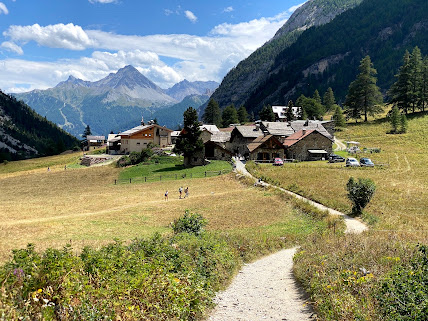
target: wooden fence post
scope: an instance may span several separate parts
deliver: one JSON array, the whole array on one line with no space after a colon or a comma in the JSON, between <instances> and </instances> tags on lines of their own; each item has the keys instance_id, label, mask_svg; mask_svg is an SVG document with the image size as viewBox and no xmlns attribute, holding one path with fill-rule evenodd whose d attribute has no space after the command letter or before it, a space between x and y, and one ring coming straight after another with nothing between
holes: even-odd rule
<instances>
[{"instance_id":1,"label":"wooden fence post","mask_svg":"<svg viewBox=\"0 0 428 321\"><path fill-rule=\"evenodd\" d=\"M132 178L129 179L130 185L132 182Z\"/></svg>"},{"instance_id":2,"label":"wooden fence post","mask_svg":"<svg viewBox=\"0 0 428 321\"><path fill-rule=\"evenodd\" d=\"M147 177L145 175L145 182L147 182Z\"/></svg>"},{"instance_id":3,"label":"wooden fence post","mask_svg":"<svg viewBox=\"0 0 428 321\"><path fill-rule=\"evenodd\" d=\"M207 177L207 172L205 170L205 177Z\"/></svg>"},{"instance_id":4,"label":"wooden fence post","mask_svg":"<svg viewBox=\"0 0 428 321\"><path fill-rule=\"evenodd\" d=\"M115 186L116 184L116 178L115 180Z\"/></svg>"}]
</instances>

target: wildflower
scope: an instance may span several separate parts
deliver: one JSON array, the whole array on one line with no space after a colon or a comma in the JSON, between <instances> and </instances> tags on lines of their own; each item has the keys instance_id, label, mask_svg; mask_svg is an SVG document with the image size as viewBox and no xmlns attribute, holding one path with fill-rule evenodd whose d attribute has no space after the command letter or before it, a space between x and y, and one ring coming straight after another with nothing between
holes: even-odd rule
<instances>
[{"instance_id":1,"label":"wildflower","mask_svg":"<svg viewBox=\"0 0 428 321\"><path fill-rule=\"evenodd\" d=\"M37 291L38 293L42 293L42 289L38 289Z\"/></svg>"}]
</instances>

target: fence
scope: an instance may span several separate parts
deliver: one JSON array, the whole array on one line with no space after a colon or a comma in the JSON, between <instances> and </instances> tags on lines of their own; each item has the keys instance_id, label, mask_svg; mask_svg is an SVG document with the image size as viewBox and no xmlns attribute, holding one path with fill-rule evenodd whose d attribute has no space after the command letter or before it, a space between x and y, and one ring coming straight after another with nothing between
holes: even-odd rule
<instances>
[{"instance_id":1,"label":"fence","mask_svg":"<svg viewBox=\"0 0 428 321\"><path fill-rule=\"evenodd\" d=\"M213 171L197 172L193 173L171 174L147 176L134 177L127 179L115 179L114 182L115 185L120 184L145 183L146 182L156 182L170 180L176 180L190 178L197 178L212 177L222 175L231 172L231 168L227 170Z\"/></svg>"}]
</instances>

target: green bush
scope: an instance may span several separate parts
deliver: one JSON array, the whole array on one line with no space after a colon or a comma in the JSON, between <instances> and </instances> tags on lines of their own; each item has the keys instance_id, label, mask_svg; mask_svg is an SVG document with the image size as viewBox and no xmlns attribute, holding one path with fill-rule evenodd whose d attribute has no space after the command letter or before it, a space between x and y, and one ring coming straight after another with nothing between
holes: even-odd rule
<instances>
[{"instance_id":1,"label":"green bush","mask_svg":"<svg viewBox=\"0 0 428 321\"><path fill-rule=\"evenodd\" d=\"M203 231L204 226L207 224L207 220L202 217L202 215L195 213L190 213L189 210L186 210L184 215L175 220L172 224L172 228L175 234L182 233L187 233L196 235L200 235Z\"/></svg>"},{"instance_id":2,"label":"green bush","mask_svg":"<svg viewBox=\"0 0 428 321\"><path fill-rule=\"evenodd\" d=\"M380 305L384 316L386 320L428 320L428 246L419 245L418 250L411 259L410 264L402 265L397 266L395 269L382 283L377 296L377 299Z\"/></svg>"},{"instance_id":3,"label":"green bush","mask_svg":"<svg viewBox=\"0 0 428 321\"><path fill-rule=\"evenodd\" d=\"M358 178L357 182L352 176L348 181L346 188L348 192L348 199L353 203L352 212L354 214L361 214L363 209L367 206L373 196L376 189L376 185L371 179L367 178Z\"/></svg>"}]
</instances>

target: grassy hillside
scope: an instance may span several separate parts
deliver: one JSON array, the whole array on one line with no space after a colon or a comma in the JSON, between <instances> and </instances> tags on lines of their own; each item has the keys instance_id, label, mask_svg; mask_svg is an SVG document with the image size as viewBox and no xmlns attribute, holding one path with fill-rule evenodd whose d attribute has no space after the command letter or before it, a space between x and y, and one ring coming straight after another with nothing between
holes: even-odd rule
<instances>
[{"instance_id":1,"label":"grassy hillside","mask_svg":"<svg viewBox=\"0 0 428 321\"><path fill-rule=\"evenodd\" d=\"M371 168L346 168L341 164L329 164L325 161L294 164L286 164L281 168L270 166L255 166L252 171L268 180L332 207L349 213L351 207L346 195L345 186L350 176L371 178L377 186L377 191L362 217L370 224L370 230L362 235L345 235L340 237L322 236L315 236L302 245L302 251L295 256L295 272L311 296L321 320L402 320L412 315L412 319L423 319L427 305L426 292L428 265L427 252L423 246L418 248L417 244L428 244L428 189L427 145L428 137L428 113L413 115L409 122L409 129L406 134L394 135L386 134L390 129L390 124L383 119L361 124L349 124L346 130L336 134L341 139L359 141L363 147L379 147L382 151L378 154L361 154L369 157L376 163L381 163L386 166Z\"/></svg>"}]
</instances>

